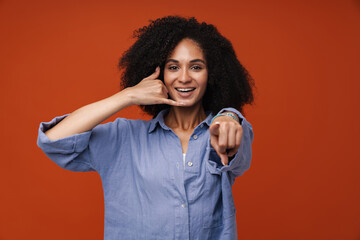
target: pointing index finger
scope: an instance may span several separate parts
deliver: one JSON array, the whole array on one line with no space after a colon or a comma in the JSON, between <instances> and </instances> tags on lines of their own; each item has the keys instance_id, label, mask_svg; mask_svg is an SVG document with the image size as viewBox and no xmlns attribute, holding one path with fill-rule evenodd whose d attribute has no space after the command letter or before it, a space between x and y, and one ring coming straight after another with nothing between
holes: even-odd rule
<instances>
[{"instance_id":1,"label":"pointing index finger","mask_svg":"<svg viewBox=\"0 0 360 240\"><path fill-rule=\"evenodd\" d=\"M218 145L214 144L216 146L213 146L216 152L220 158L221 162L224 166L227 165L228 165L228 157L226 151L224 153L222 152L221 151Z\"/></svg>"}]
</instances>

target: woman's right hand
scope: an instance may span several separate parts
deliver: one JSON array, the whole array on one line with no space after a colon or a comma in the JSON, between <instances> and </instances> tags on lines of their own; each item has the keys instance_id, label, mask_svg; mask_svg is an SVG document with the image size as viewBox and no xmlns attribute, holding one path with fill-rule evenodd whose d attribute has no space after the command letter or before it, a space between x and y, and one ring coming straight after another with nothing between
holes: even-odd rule
<instances>
[{"instance_id":1,"label":"woman's right hand","mask_svg":"<svg viewBox=\"0 0 360 240\"><path fill-rule=\"evenodd\" d=\"M157 79L160 73L160 69L161 68L157 67L154 73L147 77L143 79L143 80L133 87L129 87L123 90L127 93L131 100L131 105L149 105L162 104L166 104L174 106L181 106L185 105L181 102L178 102L168 98L168 90L164 84L161 80Z\"/></svg>"},{"instance_id":2,"label":"woman's right hand","mask_svg":"<svg viewBox=\"0 0 360 240\"><path fill-rule=\"evenodd\" d=\"M82 107L76 110L55 126L44 133L51 139L55 140L90 130L100 123L125 107L132 105L142 105L165 104L176 106L183 106L182 102L177 102L168 98L168 90L161 80L157 79L160 73L160 69L158 66L156 70L152 75L145 78L139 83L136 86L127 88L107 98Z\"/></svg>"}]
</instances>

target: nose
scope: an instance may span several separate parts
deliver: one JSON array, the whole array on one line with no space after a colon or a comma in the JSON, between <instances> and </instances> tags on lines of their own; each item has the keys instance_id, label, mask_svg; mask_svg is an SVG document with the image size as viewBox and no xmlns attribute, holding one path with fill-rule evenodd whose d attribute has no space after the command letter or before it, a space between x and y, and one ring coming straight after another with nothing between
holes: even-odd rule
<instances>
[{"instance_id":1,"label":"nose","mask_svg":"<svg viewBox=\"0 0 360 240\"><path fill-rule=\"evenodd\" d=\"M191 81L191 77L187 69L183 69L180 73L179 80L182 83L187 83Z\"/></svg>"}]
</instances>

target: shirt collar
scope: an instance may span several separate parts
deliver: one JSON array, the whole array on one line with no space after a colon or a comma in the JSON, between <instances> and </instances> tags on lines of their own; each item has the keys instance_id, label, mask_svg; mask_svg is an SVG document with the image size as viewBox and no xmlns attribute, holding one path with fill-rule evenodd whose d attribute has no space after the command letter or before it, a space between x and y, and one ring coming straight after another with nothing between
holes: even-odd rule
<instances>
[{"instance_id":1,"label":"shirt collar","mask_svg":"<svg viewBox=\"0 0 360 240\"><path fill-rule=\"evenodd\" d=\"M165 130L172 130L165 124L164 120L164 116L168 113L169 109L165 109L161 111L160 111L157 116L153 119L150 120L149 133L152 133L158 125L164 129ZM210 112L206 112L207 117L206 118L204 121L199 124L199 125L204 124L202 125L206 124L209 127L211 123L211 118L212 120L213 114Z\"/></svg>"},{"instance_id":2,"label":"shirt collar","mask_svg":"<svg viewBox=\"0 0 360 240\"><path fill-rule=\"evenodd\" d=\"M209 111L210 112L206 112L207 117L206 118L202 123L199 124L205 124L209 127L210 127L212 118L213 118L213 114Z\"/></svg>"},{"instance_id":3,"label":"shirt collar","mask_svg":"<svg viewBox=\"0 0 360 240\"><path fill-rule=\"evenodd\" d=\"M153 119L150 120L150 124L149 131L147 132L152 133L154 131L158 124L164 129L166 130L170 130L170 128L165 125L164 120L164 116L168 113L169 109L165 109L161 111L160 111L157 116Z\"/></svg>"}]
</instances>

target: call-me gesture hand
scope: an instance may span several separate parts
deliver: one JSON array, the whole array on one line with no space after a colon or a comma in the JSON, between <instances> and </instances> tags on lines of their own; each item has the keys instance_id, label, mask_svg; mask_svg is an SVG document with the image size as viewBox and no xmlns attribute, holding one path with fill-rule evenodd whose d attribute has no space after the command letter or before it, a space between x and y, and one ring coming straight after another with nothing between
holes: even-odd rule
<instances>
[{"instance_id":1,"label":"call-me gesture hand","mask_svg":"<svg viewBox=\"0 0 360 240\"><path fill-rule=\"evenodd\" d=\"M158 66L155 72L151 75L145 78L134 87L129 87L109 97L82 107L73 112L63 120L45 133L49 139L54 140L85 132L90 130L100 123L125 107L132 105L168 104L174 106L183 106L182 102L177 102L168 98L168 90L161 80L156 79L160 73L160 69Z\"/></svg>"},{"instance_id":2,"label":"call-me gesture hand","mask_svg":"<svg viewBox=\"0 0 360 240\"><path fill-rule=\"evenodd\" d=\"M228 165L228 157L234 156L237 152L240 146L241 140L243 134L243 130L241 125L235 120L231 117L227 116L220 116L215 118L209 129L210 133L210 141L212 146L215 150L220 158L223 165Z\"/></svg>"},{"instance_id":3,"label":"call-me gesture hand","mask_svg":"<svg viewBox=\"0 0 360 240\"><path fill-rule=\"evenodd\" d=\"M129 94L131 101L133 105L145 105L162 104L166 104L174 106L183 106L183 103L168 99L168 90L164 84L161 80L157 79L160 73L160 69L161 68L157 67L154 73L144 79L136 85L132 87L125 89Z\"/></svg>"}]
</instances>

